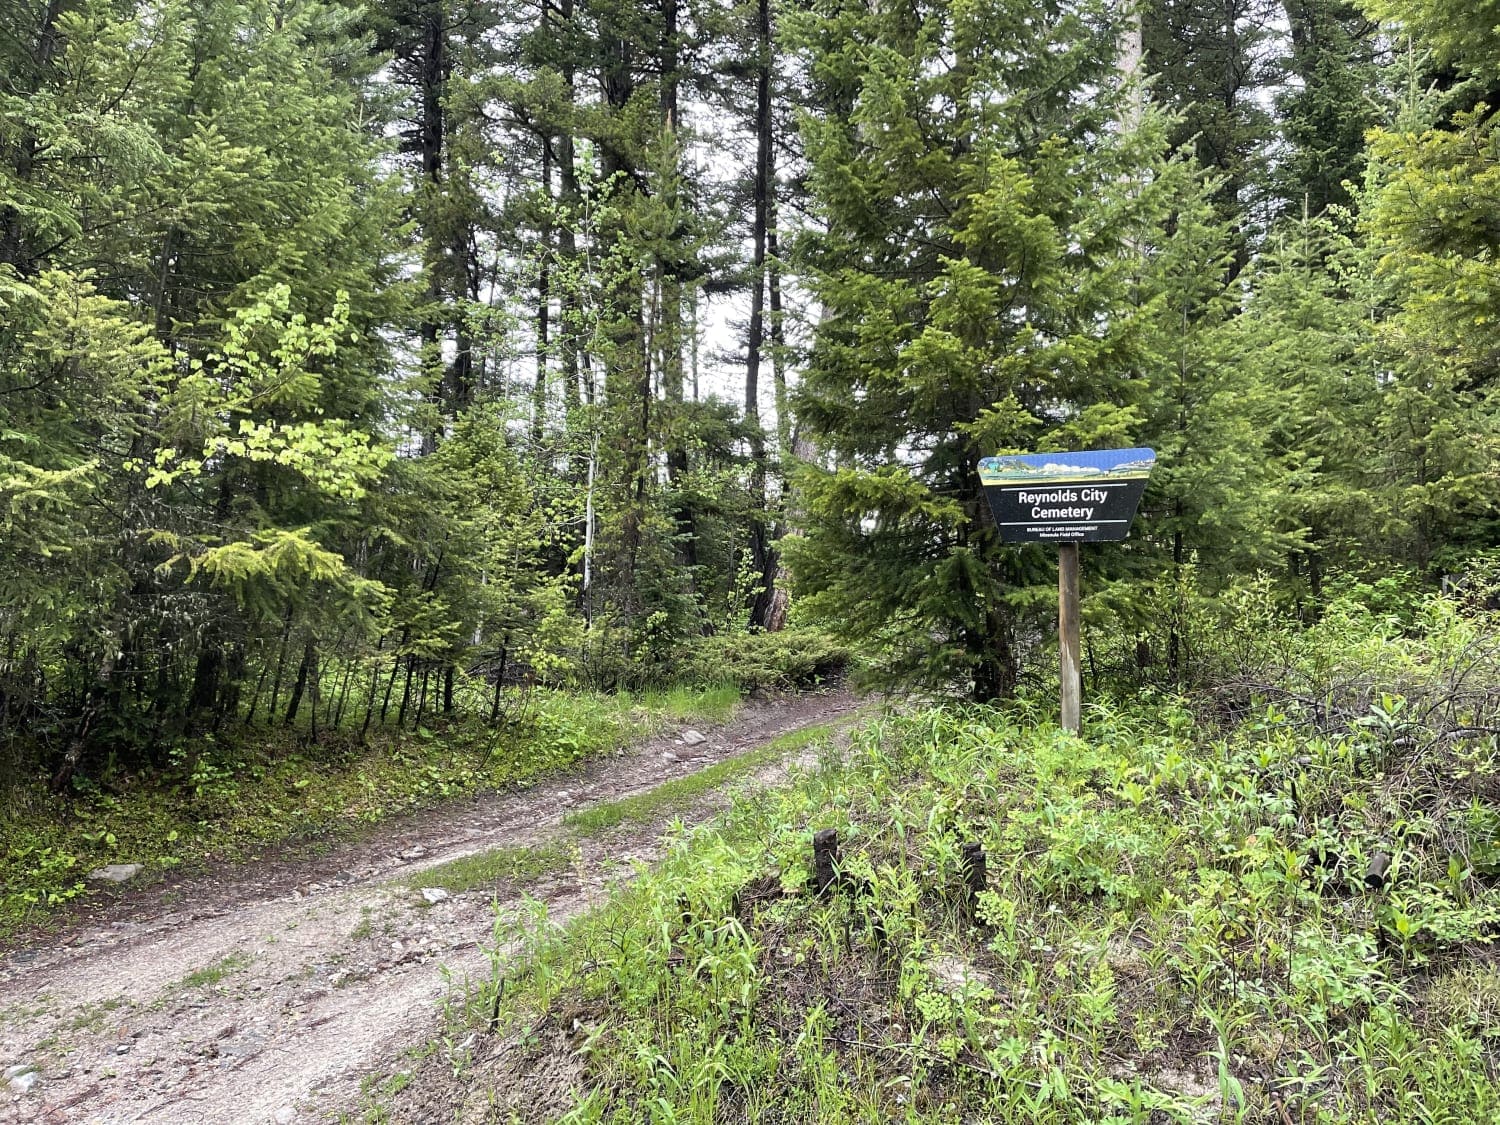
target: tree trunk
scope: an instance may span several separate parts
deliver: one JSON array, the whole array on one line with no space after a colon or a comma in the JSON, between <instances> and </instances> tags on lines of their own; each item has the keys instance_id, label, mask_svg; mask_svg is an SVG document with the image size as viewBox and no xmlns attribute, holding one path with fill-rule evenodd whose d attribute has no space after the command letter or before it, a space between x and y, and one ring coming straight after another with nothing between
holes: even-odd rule
<instances>
[{"instance_id":1,"label":"tree trunk","mask_svg":"<svg viewBox=\"0 0 1500 1125\"><path fill-rule=\"evenodd\" d=\"M305 643L304 652L297 673L284 721L286 726L293 726L297 717L302 699L317 659L314 641L309 637Z\"/></svg>"},{"instance_id":2,"label":"tree trunk","mask_svg":"<svg viewBox=\"0 0 1500 1125\"><path fill-rule=\"evenodd\" d=\"M645 326L638 274L625 267L610 279L605 331L610 343L606 392L619 426L616 448L620 467L619 482L623 489L620 544L623 552L620 580L627 594L635 588L636 566L642 539L651 466L649 443L652 392L649 366L645 349ZM632 44L624 30L614 27L612 19L600 21L605 56L601 74L606 106L614 114L623 115L636 92ZM632 238L624 212L635 193L637 171L619 145L607 138L600 148L601 171L620 213L602 234L607 244Z\"/></svg>"},{"instance_id":3,"label":"tree trunk","mask_svg":"<svg viewBox=\"0 0 1500 1125\"><path fill-rule=\"evenodd\" d=\"M684 405L683 306L682 261L662 258L658 263L661 292L661 302L658 337L662 391L672 417L680 419ZM662 126L673 166L667 170L668 208L675 207L678 197L679 157L677 143L679 104L679 0L664 0L661 51L662 88L661 99ZM673 504L673 517L677 533L679 557L693 584L698 563L697 518L691 502L679 492L690 468L684 427L679 424L668 428L667 469L669 483L678 494Z\"/></svg>"},{"instance_id":4,"label":"tree trunk","mask_svg":"<svg viewBox=\"0 0 1500 1125\"><path fill-rule=\"evenodd\" d=\"M219 696L215 711L215 719L213 728L216 732L224 722L235 718L240 703L246 668L246 652L243 644L238 642L230 648L226 661L225 673L222 677Z\"/></svg>"},{"instance_id":5,"label":"tree trunk","mask_svg":"<svg viewBox=\"0 0 1500 1125\"><path fill-rule=\"evenodd\" d=\"M575 145L572 133L566 128L558 133L559 197L562 222L557 231L558 258L568 272L568 282L563 288L559 301L561 346L560 362L564 405L570 418L580 405L579 321L581 316L579 280L571 270L577 259L575 224L580 207L580 187L577 179ZM560 23L559 34L569 40L573 30L575 0L559 0L556 10ZM574 67L565 51L565 61L561 69L567 105L575 104L576 99ZM575 458L572 468L576 478L581 478L583 471L582 457Z\"/></svg>"},{"instance_id":6,"label":"tree trunk","mask_svg":"<svg viewBox=\"0 0 1500 1125\"><path fill-rule=\"evenodd\" d=\"M61 761L51 780L49 788L53 794L61 794L68 788L87 750L92 733L104 709L104 704L112 682L116 658L113 650L107 650L100 660L98 671L85 696L85 700Z\"/></svg>"},{"instance_id":7,"label":"tree trunk","mask_svg":"<svg viewBox=\"0 0 1500 1125\"><path fill-rule=\"evenodd\" d=\"M422 183L430 228L431 215L441 191L445 133L444 104L447 41L444 14L439 4L429 4L423 19L420 79L420 116L417 127ZM434 407L442 410L444 372L441 343L444 296L441 274L441 252L435 230L427 229L422 232L426 242L424 267L426 275L425 299L420 321L421 360L429 385L427 394ZM427 456L436 450L442 426L440 420L421 435L421 452Z\"/></svg>"},{"instance_id":8,"label":"tree trunk","mask_svg":"<svg viewBox=\"0 0 1500 1125\"><path fill-rule=\"evenodd\" d=\"M289 639L293 617L293 608L289 606L286 615L283 631L280 639L271 696L268 707L268 722L274 725L285 664L286 650Z\"/></svg>"},{"instance_id":9,"label":"tree trunk","mask_svg":"<svg viewBox=\"0 0 1500 1125\"><path fill-rule=\"evenodd\" d=\"M383 633L377 641L377 649L375 658L372 662L372 673L370 686L368 692L364 717L360 732L359 739L362 745L372 722L375 702L379 692L380 667L379 654L383 649L385 636Z\"/></svg>"},{"instance_id":10,"label":"tree trunk","mask_svg":"<svg viewBox=\"0 0 1500 1125\"><path fill-rule=\"evenodd\" d=\"M771 76L772 52L770 0L757 0L757 30L756 159L753 181L752 260L752 286L745 386L745 419L749 433L751 466L750 493L756 508L751 514L750 557L757 584L750 605L749 626L764 630L777 608L778 557L771 544L775 535L768 500L768 457L759 406L759 377L765 333L764 313L767 282L767 253L773 194Z\"/></svg>"},{"instance_id":11,"label":"tree trunk","mask_svg":"<svg viewBox=\"0 0 1500 1125\"><path fill-rule=\"evenodd\" d=\"M187 708L189 733L197 731L205 718L212 719L216 712L220 694L220 682L224 664L223 650L215 640L208 638L199 652L196 660Z\"/></svg>"},{"instance_id":12,"label":"tree trunk","mask_svg":"<svg viewBox=\"0 0 1500 1125\"><path fill-rule=\"evenodd\" d=\"M539 234L540 248L537 290L536 331L536 366L533 392L531 433L533 444L539 447L543 439L547 400L548 357L550 346L550 327L552 228L550 209L552 200L551 171L551 152L548 139L543 137L540 175L543 198L543 217Z\"/></svg>"},{"instance_id":13,"label":"tree trunk","mask_svg":"<svg viewBox=\"0 0 1500 1125\"><path fill-rule=\"evenodd\" d=\"M409 705L411 700L415 660L414 655L408 655L406 659L406 673L403 688L403 693L398 710L398 728L404 728Z\"/></svg>"}]
</instances>

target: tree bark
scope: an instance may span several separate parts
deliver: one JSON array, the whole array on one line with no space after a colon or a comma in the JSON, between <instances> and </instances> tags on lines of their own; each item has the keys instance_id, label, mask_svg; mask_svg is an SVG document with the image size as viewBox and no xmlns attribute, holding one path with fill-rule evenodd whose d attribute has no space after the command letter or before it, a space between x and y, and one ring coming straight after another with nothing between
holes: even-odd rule
<instances>
[{"instance_id":1,"label":"tree bark","mask_svg":"<svg viewBox=\"0 0 1500 1125\"><path fill-rule=\"evenodd\" d=\"M548 358L550 347L550 325L552 226L550 214L552 195L551 151L547 138L543 138L540 175L543 211L539 234L540 248L537 287L535 379L533 394L531 435L534 444L540 446L543 436L547 402Z\"/></svg>"},{"instance_id":2,"label":"tree bark","mask_svg":"<svg viewBox=\"0 0 1500 1125\"><path fill-rule=\"evenodd\" d=\"M87 750L92 733L103 710L115 668L115 655L112 650L106 652L100 660L97 674L90 686L61 762L52 777L49 788L53 794L61 794L68 788Z\"/></svg>"},{"instance_id":3,"label":"tree bark","mask_svg":"<svg viewBox=\"0 0 1500 1125\"><path fill-rule=\"evenodd\" d=\"M768 278L767 253L773 194L771 76L772 54L770 0L757 0L757 67L755 132L757 137L755 170L753 180L752 262L752 288L745 385L745 419L749 434L751 465L750 492L757 509L751 516L750 557L757 584L750 604L749 626L764 630L777 608L778 557L772 546L775 532L768 502L768 456L759 407L759 377L763 346L766 337L764 311Z\"/></svg>"},{"instance_id":4,"label":"tree bark","mask_svg":"<svg viewBox=\"0 0 1500 1125\"><path fill-rule=\"evenodd\" d=\"M301 702L317 659L314 641L310 637L305 641L304 652L299 665L284 721L285 725L293 726L299 712Z\"/></svg>"},{"instance_id":5,"label":"tree bark","mask_svg":"<svg viewBox=\"0 0 1500 1125\"><path fill-rule=\"evenodd\" d=\"M658 337L662 391L670 414L680 419L684 405L683 263L676 257L658 259L661 299ZM666 170L668 208L675 208L679 196L678 183L680 160L677 146L680 68L678 0L664 0L662 37L660 50L662 75L661 120L673 166ZM678 541L678 555L693 585L698 562L697 517L691 502L680 491L690 469L684 426L668 427L666 458L668 480L677 495L672 510Z\"/></svg>"},{"instance_id":6,"label":"tree bark","mask_svg":"<svg viewBox=\"0 0 1500 1125\"><path fill-rule=\"evenodd\" d=\"M429 2L422 18L419 75L420 116L416 126L421 173L421 190L425 193L424 268L426 275L425 302L421 312L419 331L422 364L429 384L427 397L437 411L442 408L444 373L441 342L444 295L441 274L441 253L432 219L442 187L445 128L443 100L447 42L444 14L441 5ZM436 450L441 430L440 420L421 435L421 453L428 456Z\"/></svg>"}]
</instances>

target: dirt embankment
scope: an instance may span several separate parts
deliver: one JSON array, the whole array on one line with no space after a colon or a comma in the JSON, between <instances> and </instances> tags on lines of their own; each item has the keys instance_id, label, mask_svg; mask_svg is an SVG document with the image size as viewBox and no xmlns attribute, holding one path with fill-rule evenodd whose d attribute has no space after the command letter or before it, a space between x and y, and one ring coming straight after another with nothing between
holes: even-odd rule
<instances>
[{"instance_id":1,"label":"dirt embankment","mask_svg":"<svg viewBox=\"0 0 1500 1125\"><path fill-rule=\"evenodd\" d=\"M492 848L537 846L559 837L563 816L576 809L633 795L764 745L782 734L851 714L857 702L845 693L754 702L700 746L684 747L673 732L521 793L490 796L430 810L312 859L268 861L127 893L85 917L70 931L10 952L0 966L0 1122L90 1123L323 1122L358 1107L364 1077L389 1071L405 1051L434 1035L452 981L485 971L496 902L494 884L429 904L420 892L420 871ZM576 862L525 887L556 919L595 903L635 860L655 855L658 824L578 840ZM716 802L706 799L695 815L709 816Z\"/></svg>"}]
</instances>

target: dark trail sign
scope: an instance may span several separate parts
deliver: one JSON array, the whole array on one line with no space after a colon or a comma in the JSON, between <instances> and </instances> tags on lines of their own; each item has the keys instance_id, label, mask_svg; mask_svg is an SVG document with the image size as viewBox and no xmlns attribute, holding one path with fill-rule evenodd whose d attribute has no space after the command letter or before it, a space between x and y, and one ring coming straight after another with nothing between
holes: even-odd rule
<instances>
[{"instance_id":1,"label":"dark trail sign","mask_svg":"<svg viewBox=\"0 0 1500 1125\"><path fill-rule=\"evenodd\" d=\"M1079 733L1081 717L1081 680L1079 664L1079 543L1125 540L1156 458L1148 447L1098 451L995 456L979 461L980 477L1004 543L1057 542L1059 553L1059 630L1061 723L1063 730Z\"/></svg>"},{"instance_id":2,"label":"dark trail sign","mask_svg":"<svg viewBox=\"0 0 1500 1125\"><path fill-rule=\"evenodd\" d=\"M1003 542L1088 542L1125 540L1155 460L1155 452L1144 447L1112 450L999 456L982 459L979 464L980 476Z\"/></svg>"}]
</instances>

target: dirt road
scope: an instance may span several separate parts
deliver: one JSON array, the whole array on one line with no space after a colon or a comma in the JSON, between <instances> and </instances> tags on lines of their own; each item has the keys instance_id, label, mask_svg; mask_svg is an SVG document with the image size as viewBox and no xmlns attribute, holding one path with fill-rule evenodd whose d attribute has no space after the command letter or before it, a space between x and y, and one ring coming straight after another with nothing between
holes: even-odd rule
<instances>
[{"instance_id":1,"label":"dirt road","mask_svg":"<svg viewBox=\"0 0 1500 1125\"><path fill-rule=\"evenodd\" d=\"M364 1077L388 1071L404 1052L434 1034L451 981L484 971L496 905L493 884L430 904L421 894L421 871L489 849L543 844L559 835L567 812L649 790L806 726L849 715L857 703L844 693L754 703L697 747L682 746L673 732L530 790L459 803L400 821L315 859L259 863L190 881L132 892L72 931L11 953L0 967L0 1122L91 1123L277 1123L327 1121L358 1107ZM548 903L551 917L564 917L597 902L633 860L653 858L660 825L646 825L602 839L581 839L573 866L524 888ZM712 815L710 799L694 815Z\"/></svg>"}]
</instances>

